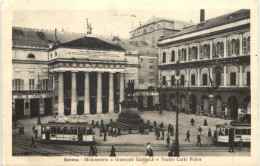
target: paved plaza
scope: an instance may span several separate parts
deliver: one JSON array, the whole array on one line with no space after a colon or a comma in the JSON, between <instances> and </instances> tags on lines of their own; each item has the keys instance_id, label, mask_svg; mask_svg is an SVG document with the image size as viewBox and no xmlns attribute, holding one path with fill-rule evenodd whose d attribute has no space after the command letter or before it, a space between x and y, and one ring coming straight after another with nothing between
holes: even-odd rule
<instances>
[{"instance_id":1,"label":"paved plaza","mask_svg":"<svg viewBox=\"0 0 260 166\"><path fill-rule=\"evenodd\" d=\"M170 112L164 111L162 115L159 115L159 112L151 111L141 112L140 114L144 121L150 120L151 124L155 121L159 124L163 121L165 128L165 140L157 140L154 131L149 133L149 135L142 135L137 133L131 134L125 134L115 137L107 136L107 140L105 142L103 136L99 137L99 128L95 128L95 138L97 143L98 153L99 156L108 156L112 145L114 145L117 152L117 156L144 156L146 151L146 145L149 141L154 151L154 156L167 156L168 148L166 142L168 124L174 125L174 132L176 122L175 120L176 116L175 112ZM228 153L228 147L218 146L214 145L213 142L207 139L208 128L211 128L213 134L216 124L227 123L231 121L217 118L180 113L179 116L179 132L180 154L183 156L211 156L218 155L228 156L232 155L241 156L250 156L250 148L246 147L239 151L235 149L235 153ZM65 155L88 155L89 150L89 146L59 144L47 144L40 141L40 134L36 142L37 149L30 149L30 137L32 134L32 124L35 124L39 132L40 133L40 127L37 123L37 118L32 119L27 119L21 120L17 123L24 125L25 135L18 135L18 129L13 129L13 155ZM95 115L91 115L88 117L81 117L79 118L85 118L90 124L92 120L100 122L102 118L107 125L111 118L114 122L117 118L118 114L99 114ZM202 137L202 147L197 147L196 145L198 129L199 125L203 128ZM184 142L187 130L190 130L191 135L190 140L192 142ZM54 118L53 116L42 117L40 122L45 123ZM191 117L195 120L195 125L191 127L190 122ZM206 118L209 126L202 126L205 118ZM170 136L172 142L175 138L175 136Z\"/></svg>"}]
</instances>

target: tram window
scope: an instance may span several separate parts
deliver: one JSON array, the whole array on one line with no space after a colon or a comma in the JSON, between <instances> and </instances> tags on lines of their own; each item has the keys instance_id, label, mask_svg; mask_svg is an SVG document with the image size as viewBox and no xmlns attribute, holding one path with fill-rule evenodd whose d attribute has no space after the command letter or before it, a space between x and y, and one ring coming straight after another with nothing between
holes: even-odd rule
<instances>
[{"instance_id":1,"label":"tram window","mask_svg":"<svg viewBox=\"0 0 260 166\"><path fill-rule=\"evenodd\" d=\"M87 134L86 133L86 127L83 127L83 135Z\"/></svg>"},{"instance_id":2,"label":"tram window","mask_svg":"<svg viewBox=\"0 0 260 166\"><path fill-rule=\"evenodd\" d=\"M52 126L51 127L51 134L56 134L56 127Z\"/></svg>"},{"instance_id":3,"label":"tram window","mask_svg":"<svg viewBox=\"0 0 260 166\"><path fill-rule=\"evenodd\" d=\"M235 134L237 135L241 135L241 130L239 129L235 129Z\"/></svg>"},{"instance_id":4,"label":"tram window","mask_svg":"<svg viewBox=\"0 0 260 166\"><path fill-rule=\"evenodd\" d=\"M74 128L74 130L73 134L77 134L77 128Z\"/></svg>"},{"instance_id":5,"label":"tram window","mask_svg":"<svg viewBox=\"0 0 260 166\"><path fill-rule=\"evenodd\" d=\"M57 134L61 134L60 127L57 127Z\"/></svg>"},{"instance_id":6,"label":"tram window","mask_svg":"<svg viewBox=\"0 0 260 166\"><path fill-rule=\"evenodd\" d=\"M87 129L87 135L91 135L93 133L93 129L91 127L88 131Z\"/></svg>"},{"instance_id":7,"label":"tram window","mask_svg":"<svg viewBox=\"0 0 260 166\"><path fill-rule=\"evenodd\" d=\"M247 129L242 129L242 135L247 135Z\"/></svg>"},{"instance_id":8,"label":"tram window","mask_svg":"<svg viewBox=\"0 0 260 166\"><path fill-rule=\"evenodd\" d=\"M228 135L228 129L225 129L225 135Z\"/></svg>"},{"instance_id":9,"label":"tram window","mask_svg":"<svg viewBox=\"0 0 260 166\"><path fill-rule=\"evenodd\" d=\"M74 135L72 134L74 134L73 131L73 127L70 127L70 134Z\"/></svg>"},{"instance_id":10,"label":"tram window","mask_svg":"<svg viewBox=\"0 0 260 166\"><path fill-rule=\"evenodd\" d=\"M69 134L69 132L68 127L64 127L64 134Z\"/></svg>"},{"instance_id":11,"label":"tram window","mask_svg":"<svg viewBox=\"0 0 260 166\"><path fill-rule=\"evenodd\" d=\"M61 134L64 134L64 131L63 133L64 129L62 126L60 129Z\"/></svg>"},{"instance_id":12,"label":"tram window","mask_svg":"<svg viewBox=\"0 0 260 166\"><path fill-rule=\"evenodd\" d=\"M248 129L248 135L251 135L251 129Z\"/></svg>"}]
</instances>

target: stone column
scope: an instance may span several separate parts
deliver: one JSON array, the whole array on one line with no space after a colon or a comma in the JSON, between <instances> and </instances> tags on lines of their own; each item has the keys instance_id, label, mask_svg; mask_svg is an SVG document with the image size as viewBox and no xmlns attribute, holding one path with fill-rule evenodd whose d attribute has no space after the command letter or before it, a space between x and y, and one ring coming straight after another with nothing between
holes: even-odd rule
<instances>
[{"instance_id":1,"label":"stone column","mask_svg":"<svg viewBox=\"0 0 260 166\"><path fill-rule=\"evenodd\" d=\"M224 43L223 41L224 47L224 58L228 57L227 56L227 37L224 37Z\"/></svg>"},{"instance_id":2,"label":"stone column","mask_svg":"<svg viewBox=\"0 0 260 166\"><path fill-rule=\"evenodd\" d=\"M63 116L64 114L64 76L62 72L59 72L58 75L58 116Z\"/></svg>"},{"instance_id":3,"label":"stone column","mask_svg":"<svg viewBox=\"0 0 260 166\"><path fill-rule=\"evenodd\" d=\"M213 40L210 40L210 59L212 59L213 55Z\"/></svg>"},{"instance_id":4,"label":"stone column","mask_svg":"<svg viewBox=\"0 0 260 166\"><path fill-rule=\"evenodd\" d=\"M243 38L242 34L239 34L239 56L242 56L243 52L243 44L242 46L243 42Z\"/></svg>"},{"instance_id":5,"label":"stone column","mask_svg":"<svg viewBox=\"0 0 260 166\"><path fill-rule=\"evenodd\" d=\"M198 41L197 46L197 60L201 59L200 58L200 43Z\"/></svg>"},{"instance_id":6,"label":"stone column","mask_svg":"<svg viewBox=\"0 0 260 166\"><path fill-rule=\"evenodd\" d=\"M103 73L99 72L97 74L97 107L96 107L97 109L97 113L100 114L102 113L102 74Z\"/></svg>"},{"instance_id":7,"label":"stone column","mask_svg":"<svg viewBox=\"0 0 260 166\"><path fill-rule=\"evenodd\" d=\"M186 80L189 81L190 76L189 69L186 69L186 73L187 75L186 76Z\"/></svg>"},{"instance_id":8,"label":"stone column","mask_svg":"<svg viewBox=\"0 0 260 166\"><path fill-rule=\"evenodd\" d=\"M189 45L187 45L186 50L187 50L186 53L187 53L186 56L186 60L188 63L189 59Z\"/></svg>"},{"instance_id":9,"label":"stone column","mask_svg":"<svg viewBox=\"0 0 260 166\"><path fill-rule=\"evenodd\" d=\"M242 65L238 66L240 67L239 72L240 70L239 75L239 86L243 86L243 76Z\"/></svg>"},{"instance_id":10,"label":"stone column","mask_svg":"<svg viewBox=\"0 0 260 166\"><path fill-rule=\"evenodd\" d=\"M77 95L76 78L76 72L72 72L71 75L71 82L72 80L71 85L71 114L72 116L77 115L77 103L76 96L77 98L76 94Z\"/></svg>"},{"instance_id":11,"label":"stone column","mask_svg":"<svg viewBox=\"0 0 260 166\"><path fill-rule=\"evenodd\" d=\"M120 98L119 102L121 103L124 99L124 73L120 73ZM121 112L121 105L120 103L119 112L120 114Z\"/></svg>"},{"instance_id":12,"label":"stone column","mask_svg":"<svg viewBox=\"0 0 260 166\"><path fill-rule=\"evenodd\" d=\"M196 86L200 87L200 70L201 69L197 68L198 72L197 77L198 81L197 79L198 82L198 85Z\"/></svg>"},{"instance_id":13,"label":"stone column","mask_svg":"<svg viewBox=\"0 0 260 166\"><path fill-rule=\"evenodd\" d=\"M186 108L185 113L191 114L190 107L190 103L189 99L187 100L186 101Z\"/></svg>"},{"instance_id":14,"label":"stone column","mask_svg":"<svg viewBox=\"0 0 260 166\"><path fill-rule=\"evenodd\" d=\"M210 71L208 72L210 72L210 76L213 81L213 71L212 67L210 67ZM207 85L211 87L210 80L208 84L210 85Z\"/></svg>"},{"instance_id":15,"label":"stone column","mask_svg":"<svg viewBox=\"0 0 260 166\"><path fill-rule=\"evenodd\" d=\"M224 64L223 78L224 77L223 84L224 88L227 84L226 76L227 76L226 70L226 66Z\"/></svg>"},{"instance_id":16,"label":"stone column","mask_svg":"<svg viewBox=\"0 0 260 166\"><path fill-rule=\"evenodd\" d=\"M85 94L84 103L84 113L85 115L90 114L90 103L89 88L89 73L87 72L85 72L85 83L84 96Z\"/></svg>"},{"instance_id":17,"label":"stone column","mask_svg":"<svg viewBox=\"0 0 260 166\"><path fill-rule=\"evenodd\" d=\"M109 108L108 113L114 113L114 84L113 79L114 81L113 77L114 73L109 73Z\"/></svg>"}]
</instances>

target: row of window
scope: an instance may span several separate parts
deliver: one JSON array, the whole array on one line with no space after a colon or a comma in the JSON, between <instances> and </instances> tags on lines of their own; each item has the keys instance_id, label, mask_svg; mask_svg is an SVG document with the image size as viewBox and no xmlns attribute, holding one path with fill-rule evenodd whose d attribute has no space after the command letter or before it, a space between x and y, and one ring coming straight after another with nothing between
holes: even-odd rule
<instances>
[{"instance_id":1,"label":"row of window","mask_svg":"<svg viewBox=\"0 0 260 166\"><path fill-rule=\"evenodd\" d=\"M29 79L29 90L48 90L49 88L49 81L48 79L44 79L40 80L40 82L39 83L34 80L36 79ZM22 79L13 79L12 82L12 89L15 90L24 90L24 80Z\"/></svg>"},{"instance_id":2,"label":"row of window","mask_svg":"<svg viewBox=\"0 0 260 166\"><path fill-rule=\"evenodd\" d=\"M71 135L75 135L79 134L77 133L80 132L84 135L91 135L93 133L93 129L91 128L87 130L87 128L85 127L81 127L79 131L78 130L78 128L76 127L61 127L51 126L51 134L62 134Z\"/></svg>"},{"instance_id":3,"label":"row of window","mask_svg":"<svg viewBox=\"0 0 260 166\"><path fill-rule=\"evenodd\" d=\"M178 60L181 61L186 61L187 56L188 56L189 60L193 60L191 59L197 60L198 58L198 47L196 46L192 46L194 47L189 48L189 55L187 55L187 48L183 48L180 50L178 50ZM228 56L235 55L239 55L239 39L233 39L230 41L229 39L227 42L227 54ZM212 54L212 58L216 58L223 57L224 55L224 43L222 42L218 42L215 44L214 42L212 46L213 47ZM199 55L200 59L209 58L210 58L210 44L199 45ZM250 51L250 36L246 38L243 38L243 53L249 53ZM174 50L172 50L171 53L171 57L170 62L175 62L175 58L176 54ZM167 57L167 56L166 52L163 52L162 57L162 63L166 63Z\"/></svg>"},{"instance_id":4,"label":"row of window","mask_svg":"<svg viewBox=\"0 0 260 166\"><path fill-rule=\"evenodd\" d=\"M136 32L136 36L138 36L142 34L146 34L148 32L145 28L142 32L138 31ZM161 28L161 25L159 24L157 24L156 28L159 29ZM154 31L154 29L155 28L151 27L149 29L150 32ZM132 36L135 37L135 35L133 32Z\"/></svg>"},{"instance_id":5,"label":"row of window","mask_svg":"<svg viewBox=\"0 0 260 166\"><path fill-rule=\"evenodd\" d=\"M139 79L139 83L144 83L144 79ZM149 83L154 83L154 79L149 79Z\"/></svg>"},{"instance_id":6,"label":"row of window","mask_svg":"<svg viewBox=\"0 0 260 166\"><path fill-rule=\"evenodd\" d=\"M230 85L232 86L236 86L237 78L236 72L231 72L230 75ZM202 74L202 85L205 86L209 85L208 80L208 74ZM216 73L215 77L216 83L217 85L221 85L221 73ZM195 86L196 84L196 78L195 74L191 74L190 83L190 85ZM247 80L246 85L249 86L250 86L250 72L247 72L247 78L246 78ZM180 84L183 85L184 85L185 81L184 79L184 75L181 75L180 80ZM171 78L171 84L174 85L175 83L175 75L172 75ZM165 85L166 85L166 76L163 76L162 79L162 84Z\"/></svg>"}]
</instances>

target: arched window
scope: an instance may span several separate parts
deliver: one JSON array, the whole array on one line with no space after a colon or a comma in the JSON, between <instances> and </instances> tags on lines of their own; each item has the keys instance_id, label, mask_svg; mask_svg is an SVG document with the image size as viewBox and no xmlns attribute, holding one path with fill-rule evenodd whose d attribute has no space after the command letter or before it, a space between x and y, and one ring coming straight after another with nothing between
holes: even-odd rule
<instances>
[{"instance_id":1,"label":"arched window","mask_svg":"<svg viewBox=\"0 0 260 166\"><path fill-rule=\"evenodd\" d=\"M237 54L238 56L239 52L239 40L237 39L232 39L231 44L231 53L232 55Z\"/></svg>"},{"instance_id":2,"label":"arched window","mask_svg":"<svg viewBox=\"0 0 260 166\"><path fill-rule=\"evenodd\" d=\"M247 50L250 51L250 35L247 39Z\"/></svg>"},{"instance_id":3,"label":"arched window","mask_svg":"<svg viewBox=\"0 0 260 166\"><path fill-rule=\"evenodd\" d=\"M166 61L166 52L163 52L162 64L163 63L167 62Z\"/></svg>"},{"instance_id":4,"label":"arched window","mask_svg":"<svg viewBox=\"0 0 260 166\"><path fill-rule=\"evenodd\" d=\"M197 59L198 53L197 54L198 50L197 52L197 47L192 47L191 50L190 55L191 55L190 59Z\"/></svg>"},{"instance_id":5,"label":"arched window","mask_svg":"<svg viewBox=\"0 0 260 166\"><path fill-rule=\"evenodd\" d=\"M210 55L210 48L209 44L205 44L203 47L203 57L208 57L209 59Z\"/></svg>"},{"instance_id":6,"label":"arched window","mask_svg":"<svg viewBox=\"0 0 260 166\"><path fill-rule=\"evenodd\" d=\"M250 36L246 38L245 36L243 39L243 52L246 53L250 51Z\"/></svg>"},{"instance_id":7,"label":"arched window","mask_svg":"<svg viewBox=\"0 0 260 166\"><path fill-rule=\"evenodd\" d=\"M223 42L218 42L216 45L216 56L219 56L217 57L222 56L224 55L224 46Z\"/></svg>"},{"instance_id":8,"label":"arched window","mask_svg":"<svg viewBox=\"0 0 260 166\"><path fill-rule=\"evenodd\" d=\"M182 49L181 52L181 59L182 61L186 61L186 49Z\"/></svg>"},{"instance_id":9,"label":"arched window","mask_svg":"<svg viewBox=\"0 0 260 166\"><path fill-rule=\"evenodd\" d=\"M171 55L171 62L174 62L175 60L175 52L176 51L172 50Z\"/></svg>"},{"instance_id":10,"label":"arched window","mask_svg":"<svg viewBox=\"0 0 260 166\"><path fill-rule=\"evenodd\" d=\"M147 33L146 28L143 32L143 34L146 34Z\"/></svg>"},{"instance_id":11,"label":"arched window","mask_svg":"<svg viewBox=\"0 0 260 166\"><path fill-rule=\"evenodd\" d=\"M29 53L28 58L34 58L36 57L32 54L30 54Z\"/></svg>"}]
</instances>

